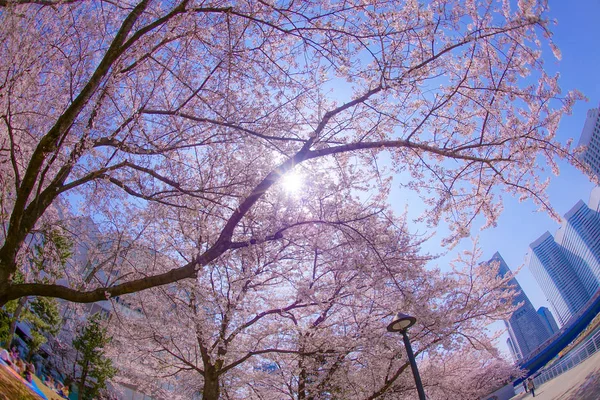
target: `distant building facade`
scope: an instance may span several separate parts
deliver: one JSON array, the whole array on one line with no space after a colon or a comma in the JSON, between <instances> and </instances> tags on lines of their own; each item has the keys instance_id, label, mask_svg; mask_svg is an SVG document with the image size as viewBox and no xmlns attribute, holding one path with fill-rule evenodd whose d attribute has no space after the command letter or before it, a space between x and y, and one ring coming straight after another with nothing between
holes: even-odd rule
<instances>
[{"instance_id":1,"label":"distant building facade","mask_svg":"<svg viewBox=\"0 0 600 400\"><path fill-rule=\"evenodd\" d=\"M556 315L562 326L579 311L590 297L568 259L562 247L556 243L554 237L547 231L530 245L529 262L529 269L538 283Z\"/></svg>"},{"instance_id":2,"label":"distant building facade","mask_svg":"<svg viewBox=\"0 0 600 400\"><path fill-rule=\"evenodd\" d=\"M557 240L565 249L569 259L591 297L600 287L600 213L588 207L583 201L580 201L565 214L562 226L556 234ZM592 192L593 196L599 192Z\"/></svg>"},{"instance_id":3,"label":"distant building facade","mask_svg":"<svg viewBox=\"0 0 600 400\"><path fill-rule=\"evenodd\" d=\"M552 335L558 332L559 330L558 326L552 314L548 308L546 307L540 307L537 312L539 314L550 333Z\"/></svg>"},{"instance_id":4,"label":"distant building facade","mask_svg":"<svg viewBox=\"0 0 600 400\"><path fill-rule=\"evenodd\" d=\"M515 362L519 360L520 359L519 352L515 347L510 337L511 336L509 336L506 341L507 347L509 348L511 355L511 356Z\"/></svg>"},{"instance_id":5,"label":"distant building facade","mask_svg":"<svg viewBox=\"0 0 600 400\"><path fill-rule=\"evenodd\" d=\"M514 300L514 304L523 304L513 313L509 319L504 321L509 334L508 346L515 361L521 360L525 358L552 335L551 331L540 315L535 309L514 277L509 282L518 292ZM487 263L499 262L499 269L498 274L503 277L511 270L497 251Z\"/></svg>"},{"instance_id":6,"label":"distant building facade","mask_svg":"<svg viewBox=\"0 0 600 400\"><path fill-rule=\"evenodd\" d=\"M581 158L584 163L587 164L597 177L600 177L600 106L599 108L588 110L586 119L578 145L579 146L586 146L586 150L582 153Z\"/></svg>"},{"instance_id":7,"label":"distant building facade","mask_svg":"<svg viewBox=\"0 0 600 400\"><path fill-rule=\"evenodd\" d=\"M600 187L592 191L588 207L583 201L579 201L565 214L561 227L553 237L548 231L531 244L528 256L529 268L543 291L561 325L565 325L574 315L578 313L600 288L600 214L597 209L600 202Z\"/></svg>"}]
</instances>

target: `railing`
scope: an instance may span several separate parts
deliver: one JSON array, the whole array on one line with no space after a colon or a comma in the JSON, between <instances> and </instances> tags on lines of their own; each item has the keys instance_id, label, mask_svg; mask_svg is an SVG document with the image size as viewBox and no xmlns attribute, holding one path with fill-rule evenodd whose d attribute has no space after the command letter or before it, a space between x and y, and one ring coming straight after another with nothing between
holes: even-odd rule
<instances>
[{"instance_id":1,"label":"railing","mask_svg":"<svg viewBox=\"0 0 600 400\"><path fill-rule=\"evenodd\" d=\"M548 381L569 370L588 358L593 354L600 350L600 331L596 331L590 338L578 345L577 349L572 351L565 355L561 361L544 370L533 379L536 387Z\"/></svg>"}]
</instances>

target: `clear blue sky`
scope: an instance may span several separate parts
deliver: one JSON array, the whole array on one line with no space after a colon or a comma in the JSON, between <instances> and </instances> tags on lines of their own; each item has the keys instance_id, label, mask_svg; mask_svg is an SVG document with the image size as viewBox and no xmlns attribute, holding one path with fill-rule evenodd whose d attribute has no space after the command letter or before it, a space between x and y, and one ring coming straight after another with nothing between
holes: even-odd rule
<instances>
[{"instance_id":1,"label":"clear blue sky","mask_svg":"<svg viewBox=\"0 0 600 400\"><path fill-rule=\"evenodd\" d=\"M598 106L600 99L600 22L600 0L583 0L572 2L561 0L550 0L550 18L558 20L558 25L552 27L555 42L562 52L562 60L557 61L548 49L544 57L547 71L560 73L560 86L565 91L578 88L590 101L577 103L572 115L564 117L560 125L558 139L563 142L572 137L576 145L584 123L587 110ZM535 212L536 208L531 201L522 203L507 196L504 200L504 211L499 220L496 228L479 231L474 230L471 235L479 235L481 246L484 252L484 260L490 259L494 252L499 251L511 269L515 270L524 264L529 245L546 231L554 234L559 225L544 213ZM553 207L563 216L580 198L587 203L591 191L594 186L587 177L569 165L562 165L560 175L552 178L548 193ZM517 279L536 308L549 305L528 268L524 266L518 274ZM466 239L456 248L435 262L442 268L455 258L457 250L471 247L471 241ZM425 250L432 252L439 252L439 240L435 238L426 245ZM397 191L392 193L391 201L398 199L401 194ZM504 351L507 346L501 345ZM502 325L494 328L501 329Z\"/></svg>"},{"instance_id":2,"label":"clear blue sky","mask_svg":"<svg viewBox=\"0 0 600 400\"><path fill-rule=\"evenodd\" d=\"M588 98L589 102L579 102L575 107L572 115L563 117L559 130L559 140L565 141L572 136L577 144L588 109L597 107L600 100L600 25L598 21L600 14L600 1L594 0L571 2L559 0L550 1L551 12L550 17L558 20L558 25L554 26L554 41L562 51L562 60L556 61L548 51L545 58L547 70L560 72L560 84L563 90L578 89ZM505 198L505 211L499 219L497 228L487 230L480 233L480 241L486 259L492 256L495 251L499 251L511 269L516 269L523 264L530 243L547 231L554 234L559 225L544 213L535 213L535 207L531 202L521 203L511 198ZM587 177L569 165L562 165L560 176L552 177L549 193L551 203L561 215L566 213L580 198L587 203L591 191L594 186ZM523 267L517 278L527 295L536 307L546 305L546 300L527 267Z\"/></svg>"}]
</instances>

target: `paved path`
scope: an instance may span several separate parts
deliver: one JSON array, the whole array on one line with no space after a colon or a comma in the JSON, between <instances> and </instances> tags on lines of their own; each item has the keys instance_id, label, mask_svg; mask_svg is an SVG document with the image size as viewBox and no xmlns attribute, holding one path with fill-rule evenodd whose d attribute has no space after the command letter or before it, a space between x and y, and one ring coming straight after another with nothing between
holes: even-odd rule
<instances>
[{"instance_id":1,"label":"paved path","mask_svg":"<svg viewBox=\"0 0 600 400\"><path fill-rule=\"evenodd\" d=\"M570 370L543 384L535 389L535 400L600 400L600 352L597 352L585 361ZM530 393L525 394L523 393L512 398L512 400L518 400L525 399L529 400L533 398Z\"/></svg>"}]
</instances>

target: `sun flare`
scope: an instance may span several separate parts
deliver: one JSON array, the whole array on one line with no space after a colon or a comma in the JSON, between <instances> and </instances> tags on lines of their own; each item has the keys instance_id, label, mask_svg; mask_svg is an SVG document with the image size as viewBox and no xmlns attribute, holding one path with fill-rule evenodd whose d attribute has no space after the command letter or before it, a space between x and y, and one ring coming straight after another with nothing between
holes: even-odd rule
<instances>
[{"instance_id":1,"label":"sun flare","mask_svg":"<svg viewBox=\"0 0 600 400\"><path fill-rule=\"evenodd\" d=\"M281 184L285 192L289 194L293 194L293 195L297 194L302 190L303 186L303 177L296 171L291 171L282 176L281 180Z\"/></svg>"}]
</instances>

